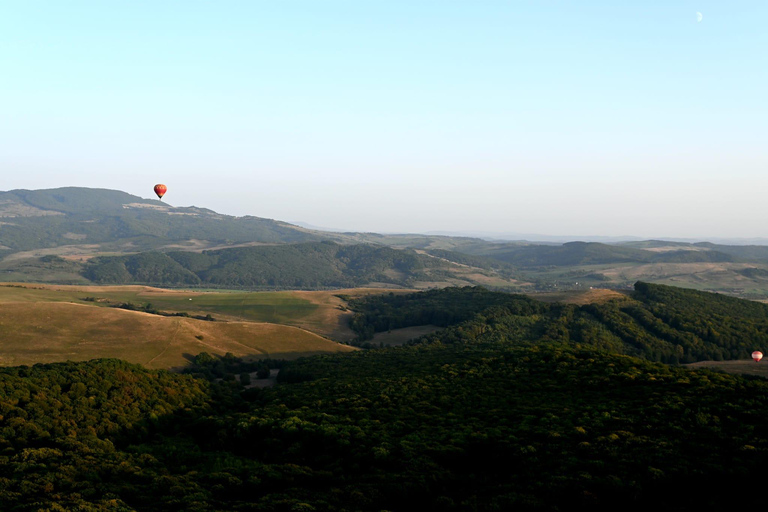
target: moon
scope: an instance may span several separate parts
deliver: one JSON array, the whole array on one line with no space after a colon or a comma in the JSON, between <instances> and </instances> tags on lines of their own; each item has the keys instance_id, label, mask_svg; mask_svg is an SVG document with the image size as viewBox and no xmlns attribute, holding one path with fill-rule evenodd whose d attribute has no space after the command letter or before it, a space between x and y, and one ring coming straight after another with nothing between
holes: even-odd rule
<instances>
[{"instance_id":1,"label":"moon","mask_svg":"<svg viewBox=\"0 0 768 512\"><path fill-rule=\"evenodd\" d=\"M697 22L701 22L703 18L703 16L701 12L697 12L696 15Z\"/></svg>"}]
</instances>

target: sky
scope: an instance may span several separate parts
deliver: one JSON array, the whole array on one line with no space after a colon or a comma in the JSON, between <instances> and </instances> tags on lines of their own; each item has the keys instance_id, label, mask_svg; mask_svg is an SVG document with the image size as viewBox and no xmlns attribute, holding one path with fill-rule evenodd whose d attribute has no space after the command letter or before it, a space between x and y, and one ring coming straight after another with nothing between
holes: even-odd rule
<instances>
[{"instance_id":1,"label":"sky","mask_svg":"<svg viewBox=\"0 0 768 512\"><path fill-rule=\"evenodd\" d=\"M167 202L176 206L201 206L232 215L249 215L350 230L388 232L471 231L579 236L702 237L768 237L768 1L659 0L629 1L427 0L182 0L0 0L0 190L85 186L122 190L148 199L156 182L168 185Z\"/></svg>"}]
</instances>

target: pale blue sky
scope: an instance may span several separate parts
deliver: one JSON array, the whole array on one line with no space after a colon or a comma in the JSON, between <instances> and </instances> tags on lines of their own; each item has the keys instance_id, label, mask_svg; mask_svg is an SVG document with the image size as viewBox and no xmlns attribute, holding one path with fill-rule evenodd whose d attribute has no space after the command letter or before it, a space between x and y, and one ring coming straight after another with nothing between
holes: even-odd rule
<instances>
[{"instance_id":1,"label":"pale blue sky","mask_svg":"<svg viewBox=\"0 0 768 512\"><path fill-rule=\"evenodd\" d=\"M446 0L326 1L0 0L0 190L78 185L118 189L149 198L156 181L168 184L167 202L179 206L198 205L222 212L370 231L481 230L569 235L708 236L768 236L768 11L767 1L534 1Z\"/></svg>"}]
</instances>

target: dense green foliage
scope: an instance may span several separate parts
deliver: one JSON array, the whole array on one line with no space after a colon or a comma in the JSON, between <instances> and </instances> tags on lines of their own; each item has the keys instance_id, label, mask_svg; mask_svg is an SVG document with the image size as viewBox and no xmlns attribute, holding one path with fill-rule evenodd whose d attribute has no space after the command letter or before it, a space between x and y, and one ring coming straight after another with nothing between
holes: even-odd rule
<instances>
[{"instance_id":1,"label":"dense green foliage","mask_svg":"<svg viewBox=\"0 0 768 512\"><path fill-rule=\"evenodd\" d=\"M746 359L753 350L768 350L768 305L715 294L660 285L638 283L631 299L582 306L540 303L524 296L492 292L479 288L449 289L409 295L383 295L352 301L349 305L357 312L351 324L361 339L370 339L374 333L394 328L428 324L449 325L466 320L470 320L452 332L432 334L430 338L448 342L475 343L511 339L534 342L543 338L565 343L572 342L606 348L623 353L669 363L687 363L703 360Z\"/></svg>"},{"instance_id":2,"label":"dense green foliage","mask_svg":"<svg viewBox=\"0 0 768 512\"><path fill-rule=\"evenodd\" d=\"M375 324L374 307L384 318L407 324L440 309L446 312L445 322L455 325L412 346L284 362L246 363L230 355L220 358L200 353L191 372L222 383L157 372L110 360L4 369L0 374L0 509L5 510L279 511L476 510L701 510L737 509L759 503L749 488L765 474L768 460L768 382L669 366L614 353L623 350L649 355L647 344L665 342L686 348L701 334L714 346L761 329L768 315L766 306L725 297L639 283L633 300L584 307L544 304L522 297L469 288L435 291L413 296L386 295L354 303ZM281 367L279 387L238 391L255 370L263 377L268 367ZM719 325L718 335L709 335L709 322ZM668 333L659 323L676 327Z\"/></svg>"},{"instance_id":3,"label":"dense green foliage","mask_svg":"<svg viewBox=\"0 0 768 512\"><path fill-rule=\"evenodd\" d=\"M341 245L331 242L313 242L307 243L225 249L198 253L183 252L159 253L143 253L135 255L93 258L83 274L93 282L118 284L141 283L172 285L183 284L193 285L200 284L230 287L263 287L298 288L351 287L379 281L405 285L421 277L425 268L437 268L444 265L441 261L417 254L413 251L392 249L387 247L366 245Z\"/></svg>"},{"instance_id":4,"label":"dense green foliage","mask_svg":"<svg viewBox=\"0 0 768 512\"><path fill-rule=\"evenodd\" d=\"M0 511L249 511L253 512L422 510L467 511L667 510L671 511L742 510L763 505L759 485L768 474L768 381L668 365L647 360L670 354L678 359L697 358L715 350L726 358L765 338L768 328L768 306L713 294L637 282L632 298L588 306L545 304L526 297L492 292L478 288L447 289L407 295L382 295L352 302L361 328L440 322L450 327L403 347L284 361L247 362L230 355L198 354L187 375L148 370L115 360L40 365L0 369ZM267 375L269 368L280 368L278 387L243 389L242 384Z\"/></svg>"},{"instance_id":5,"label":"dense green foliage","mask_svg":"<svg viewBox=\"0 0 768 512\"><path fill-rule=\"evenodd\" d=\"M0 371L0 510L119 510L125 498L146 487L146 493L164 492L162 478L166 472L153 457L123 450L130 443L157 435L184 418L194 418L202 414L211 398L207 382L161 372L148 371L121 361L103 360L93 362L40 365L4 369ZM152 498L136 495L137 505Z\"/></svg>"},{"instance_id":6,"label":"dense green foliage","mask_svg":"<svg viewBox=\"0 0 768 512\"><path fill-rule=\"evenodd\" d=\"M84 277L96 283L125 284L136 282L171 285L188 284L199 284L201 281L199 277L175 261L165 253L149 252L129 256L111 257L101 257L92 259L83 271Z\"/></svg>"},{"instance_id":7,"label":"dense green foliage","mask_svg":"<svg viewBox=\"0 0 768 512\"><path fill-rule=\"evenodd\" d=\"M477 510L700 510L734 510L760 500L749 489L764 475L768 456L768 382L667 366L620 355L551 343L526 348L509 341L477 344L431 344L307 359L283 366L280 385L272 390L248 390L240 400L230 394L238 388L234 381L208 388L204 382L109 361L12 369L0 374L3 390L3 446L0 456L0 506L3 510L282 511Z\"/></svg>"},{"instance_id":8,"label":"dense green foliage","mask_svg":"<svg viewBox=\"0 0 768 512\"><path fill-rule=\"evenodd\" d=\"M409 294L398 294L374 295L348 301L349 307L356 312L349 326L357 333L360 340L370 340L376 332L382 332L398 328L430 324L445 327L473 318L476 314L493 306L504 305L522 316L539 314L549 310L549 306L522 295L512 295L504 293L492 292L482 288L448 288Z\"/></svg>"}]
</instances>

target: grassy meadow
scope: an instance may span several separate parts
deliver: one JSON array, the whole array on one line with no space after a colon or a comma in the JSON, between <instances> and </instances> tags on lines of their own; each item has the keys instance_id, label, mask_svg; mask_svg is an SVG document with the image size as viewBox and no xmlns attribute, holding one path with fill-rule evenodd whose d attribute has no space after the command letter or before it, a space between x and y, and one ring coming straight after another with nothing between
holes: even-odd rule
<instances>
[{"instance_id":1,"label":"grassy meadow","mask_svg":"<svg viewBox=\"0 0 768 512\"><path fill-rule=\"evenodd\" d=\"M275 324L250 322L211 322L180 317L166 317L139 312L116 309L98 308L64 302L44 303L8 303L0 305L0 364L4 366L29 365L43 362L80 361L98 358L117 358L151 368L172 368L187 365L200 351L222 355L228 352L243 358L294 358L308 355L349 351L353 349L299 328Z\"/></svg>"},{"instance_id":2,"label":"grassy meadow","mask_svg":"<svg viewBox=\"0 0 768 512\"><path fill-rule=\"evenodd\" d=\"M335 292L210 292L171 290L141 286L115 286L107 287L27 284L2 284L0 288L0 364L4 366L48 362L113 357L155 368L169 368L186 365L192 356L204 351L219 354L229 353L248 358L291 358L322 353L350 351L351 347L337 343L352 340L355 334L347 327L347 319L351 315ZM124 302L150 306L159 311L204 316L209 314L218 321L213 322L184 317L167 317L111 307ZM382 290L346 290L356 295L382 292Z\"/></svg>"}]
</instances>

